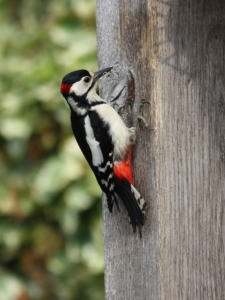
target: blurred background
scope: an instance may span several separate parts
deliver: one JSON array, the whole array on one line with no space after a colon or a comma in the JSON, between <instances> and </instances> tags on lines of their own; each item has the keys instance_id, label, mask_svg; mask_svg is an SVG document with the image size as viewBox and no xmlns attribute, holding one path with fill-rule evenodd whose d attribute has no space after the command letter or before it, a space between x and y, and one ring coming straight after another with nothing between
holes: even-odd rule
<instances>
[{"instance_id":1,"label":"blurred background","mask_svg":"<svg viewBox=\"0 0 225 300\"><path fill-rule=\"evenodd\" d=\"M75 141L71 130L69 109L59 91L61 79L67 73L76 69L85 68L91 71L97 70L95 21L95 0L38 0L0 0L0 91L1 95L0 106L0 230L0 300L81 300L104 300L103 281L103 260L101 199L100 190Z\"/></svg>"}]
</instances>

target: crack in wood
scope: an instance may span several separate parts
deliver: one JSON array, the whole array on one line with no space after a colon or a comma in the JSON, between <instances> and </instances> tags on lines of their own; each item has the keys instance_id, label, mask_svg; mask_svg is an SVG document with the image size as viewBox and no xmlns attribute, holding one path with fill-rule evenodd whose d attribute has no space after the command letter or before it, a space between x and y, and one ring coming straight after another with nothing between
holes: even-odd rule
<instances>
[{"instance_id":1,"label":"crack in wood","mask_svg":"<svg viewBox=\"0 0 225 300\"><path fill-rule=\"evenodd\" d=\"M112 102L116 101L121 95L126 86L123 86L119 93L118 92L117 96L113 97L114 98L110 101Z\"/></svg>"}]
</instances>

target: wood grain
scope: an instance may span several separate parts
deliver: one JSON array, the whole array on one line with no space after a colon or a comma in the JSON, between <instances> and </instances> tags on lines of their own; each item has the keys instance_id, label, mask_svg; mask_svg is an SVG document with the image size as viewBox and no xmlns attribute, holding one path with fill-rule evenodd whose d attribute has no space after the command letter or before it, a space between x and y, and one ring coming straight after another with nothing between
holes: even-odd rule
<instances>
[{"instance_id":1,"label":"wood grain","mask_svg":"<svg viewBox=\"0 0 225 300\"><path fill-rule=\"evenodd\" d=\"M133 233L128 223L126 213L121 206L121 212L114 210L113 214L108 213L105 201L103 207L103 222L105 257L105 284L107 300L151 300L225 299L225 218L224 214L225 192L225 75L224 67L225 59L225 6L222 0L181 0L159 1L97 0L97 32L99 68L114 66L112 74L102 80L101 93L119 112L128 125L136 124L141 100L149 101L151 105L144 105L142 112L153 131L139 124L134 160L135 184L148 202L147 220L143 232L143 240ZM132 102L129 96L128 87L133 76L135 91Z\"/></svg>"}]
</instances>

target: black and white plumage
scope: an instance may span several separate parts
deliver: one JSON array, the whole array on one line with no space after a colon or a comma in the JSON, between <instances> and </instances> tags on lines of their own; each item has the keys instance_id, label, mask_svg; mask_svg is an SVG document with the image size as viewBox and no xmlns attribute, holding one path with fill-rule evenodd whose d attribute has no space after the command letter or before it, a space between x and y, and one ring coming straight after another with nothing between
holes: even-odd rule
<instances>
[{"instance_id":1,"label":"black and white plumage","mask_svg":"<svg viewBox=\"0 0 225 300\"><path fill-rule=\"evenodd\" d=\"M109 209L112 212L114 201L117 205L116 193L124 204L128 212L129 218L134 230L139 226L139 230L144 223L146 203L139 193L132 184L132 167L131 163L132 155L132 145L135 139L135 128L127 128L120 117L114 109L102 99L96 92L96 85L99 78L113 68L107 68L94 73L84 70L80 70L69 73L63 78L61 86L61 92L65 98L71 110L71 122L74 135L85 157L93 171L98 182L102 190L106 195Z\"/></svg>"}]
</instances>

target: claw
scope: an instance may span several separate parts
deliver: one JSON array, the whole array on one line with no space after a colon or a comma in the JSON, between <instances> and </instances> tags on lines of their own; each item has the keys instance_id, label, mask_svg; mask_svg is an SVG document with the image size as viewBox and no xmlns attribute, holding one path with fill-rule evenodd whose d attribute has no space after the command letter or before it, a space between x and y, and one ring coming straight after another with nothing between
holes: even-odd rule
<instances>
[{"instance_id":1,"label":"claw","mask_svg":"<svg viewBox=\"0 0 225 300\"><path fill-rule=\"evenodd\" d=\"M145 105L143 104L147 104L151 105L152 104L148 101L145 101L143 98L141 101L140 108L141 108Z\"/></svg>"},{"instance_id":2,"label":"claw","mask_svg":"<svg viewBox=\"0 0 225 300\"><path fill-rule=\"evenodd\" d=\"M149 125L143 116L139 115L138 118L138 120L144 121L143 122L146 128L149 128Z\"/></svg>"},{"instance_id":3,"label":"claw","mask_svg":"<svg viewBox=\"0 0 225 300\"><path fill-rule=\"evenodd\" d=\"M146 128L149 128L149 125L145 119L142 115L142 111L144 104L148 104L151 105L150 102L146 101L143 99L142 98L139 108L139 114L137 118L139 120L143 122Z\"/></svg>"},{"instance_id":4,"label":"claw","mask_svg":"<svg viewBox=\"0 0 225 300\"><path fill-rule=\"evenodd\" d=\"M131 144L134 144L136 139L136 127L134 126L130 128L129 127L130 138L129 136Z\"/></svg>"}]
</instances>

